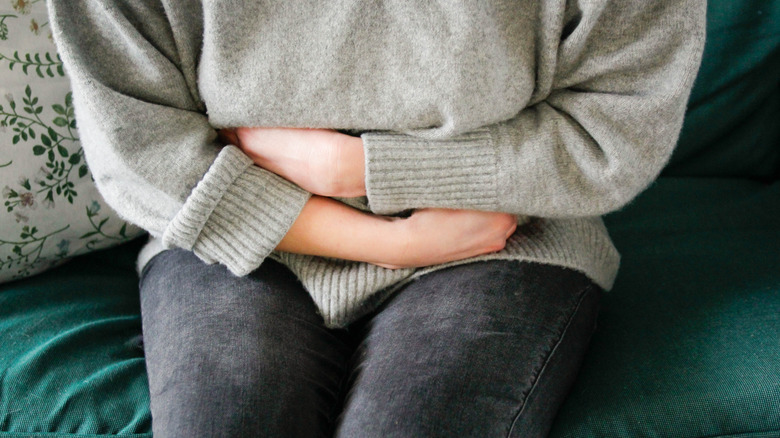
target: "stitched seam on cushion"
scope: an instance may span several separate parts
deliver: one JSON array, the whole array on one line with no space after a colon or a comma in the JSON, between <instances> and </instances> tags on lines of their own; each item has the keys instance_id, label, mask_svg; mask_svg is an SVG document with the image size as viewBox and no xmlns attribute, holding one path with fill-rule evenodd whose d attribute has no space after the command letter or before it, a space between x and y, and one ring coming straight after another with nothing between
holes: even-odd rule
<instances>
[{"instance_id":1,"label":"stitched seam on cushion","mask_svg":"<svg viewBox=\"0 0 780 438\"><path fill-rule=\"evenodd\" d=\"M524 399L520 407L518 412L513 419L512 424L507 434L507 438L511 438L513 432L517 422L525 410L527 402L536 389L540 379L539 378L547 368L551 359L554 355L561 343L576 314L577 314L580 309L583 302L588 295L587 291L595 291L597 286L593 284L589 284L579 291L580 296L574 309L571 313L557 339L554 346L548 354L543 365L533 377L533 385Z\"/></svg>"}]
</instances>

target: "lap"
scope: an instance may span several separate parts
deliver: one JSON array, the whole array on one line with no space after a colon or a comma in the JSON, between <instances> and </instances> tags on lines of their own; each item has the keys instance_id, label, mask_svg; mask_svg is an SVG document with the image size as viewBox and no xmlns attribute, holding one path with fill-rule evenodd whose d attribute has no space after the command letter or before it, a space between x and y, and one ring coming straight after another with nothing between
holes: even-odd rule
<instances>
[{"instance_id":1,"label":"lap","mask_svg":"<svg viewBox=\"0 0 780 438\"><path fill-rule=\"evenodd\" d=\"M337 426L336 436L532 436L535 428L541 437L574 378L594 324L600 289L577 271L548 265L511 261L495 261L466 264L429 273L404 287L375 312L343 331L326 329L312 301L292 273L278 263L267 261L249 277L234 277L219 265L205 265L187 251L171 250L154 257L143 273L141 289L143 326L152 399L153 427L157 436L175 436L157 430L181 430L182 423L217 415L214 410L229 411L220 428L243 427L248 436L326 436ZM234 429L223 436L242 436ZM199 393L205 400L186 398ZM173 410L178 400L186 406Z\"/></svg>"}]
</instances>

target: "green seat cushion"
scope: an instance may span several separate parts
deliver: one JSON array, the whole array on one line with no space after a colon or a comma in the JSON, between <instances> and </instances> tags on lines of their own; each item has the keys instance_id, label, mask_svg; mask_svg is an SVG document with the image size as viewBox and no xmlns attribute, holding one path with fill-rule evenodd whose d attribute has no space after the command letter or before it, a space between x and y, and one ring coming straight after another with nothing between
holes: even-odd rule
<instances>
[{"instance_id":1,"label":"green seat cushion","mask_svg":"<svg viewBox=\"0 0 780 438\"><path fill-rule=\"evenodd\" d=\"M109 435L128 437L150 436L151 422L148 405L149 399L141 339L138 292L134 261L140 244L136 242L129 245L80 257L58 268L34 277L0 285L0 338L2 342L0 353L0 437L86 437Z\"/></svg>"},{"instance_id":2,"label":"green seat cushion","mask_svg":"<svg viewBox=\"0 0 780 438\"><path fill-rule=\"evenodd\" d=\"M780 437L780 181L769 185L747 180L731 179L663 178L626 208L605 218L611 234L624 259L614 288L604 299L598 327L576 385L559 414L551 436L557 438L618 437L700 438L731 437Z\"/></svg>"},{"instance_id":3,"label":"green seat cushion","mask_svg":"<svg viewBox=\"0 0 780 438\"><path fill-rule=\"evenodd\" d=\"M770 180L780 178L780 72L780 1L762 0L709 0L708 4L707 35L703 61L695 83L681 136L674 154L663 174L670 176L699 176L750 177L756 179Z\"/></svg>"}]
</instances>

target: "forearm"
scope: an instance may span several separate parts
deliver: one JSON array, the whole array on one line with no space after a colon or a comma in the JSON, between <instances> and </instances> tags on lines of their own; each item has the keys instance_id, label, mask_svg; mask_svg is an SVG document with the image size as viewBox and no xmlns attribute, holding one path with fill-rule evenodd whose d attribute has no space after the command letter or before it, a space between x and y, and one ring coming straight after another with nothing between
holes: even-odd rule
<instances>
[{"instance_id":1,"label":"forearm","mask_svg":"<svg viewBox=\"0 0 780 438\"><path fill-rule=\"evenodd\" d=\"M377 264L390 264L403 243L399 227L394 225L395 219L362 212L330 198L313 195L306 204L289 230L276 249L280 251L366 262Z\"/></svg>"},{"instance_id":2,"label":"forearm","mask_svg":"<svg viewBox=\"0 0 780 438\"><path fill-rule=\"evenodd\" d=\"M515 218L509 214L464 210L438 209L424 209L415 211L407 218L395 218L380 216L360 211L327 197L313 196L308 201L291 227L276 249L281 251L372 263L390 269L429 266L468 258L502 249L517 226Z\"/></svg>"}]
</instances>

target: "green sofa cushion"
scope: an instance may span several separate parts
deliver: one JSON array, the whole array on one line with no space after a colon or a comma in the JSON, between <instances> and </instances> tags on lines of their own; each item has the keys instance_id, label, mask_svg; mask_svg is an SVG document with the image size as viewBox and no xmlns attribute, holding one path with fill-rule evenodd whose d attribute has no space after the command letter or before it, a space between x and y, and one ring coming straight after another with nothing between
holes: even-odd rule
<instances>
[{"instance_id":1,"label":"green sofa cushion","mask_svg":"<svg viewBox=\"0 0 780 438\"><path fill-rule=\"evenodd\" d=\"M680 140L670 163L664 171L665 176L700 176L749 177L767 180L780 178L780 67L780 1L762 0L710 0L708 4L707 35L703 61L694 87Z\"/></svg>"},{"instance_id":2,"label":"green sofa cushion","mask_svg":"<svg viewBox=\"0 0 780 438\"><path fill-rule=\"evenodd\" d=\"M132 437L150 436L151 423L147 382L140 335L141 331L136 276L133 263L140 243L133 244L76 258L64 266L35 277L0 285L0 337L2 344L0 355L0 437L87 437L109 435Z\"/></svg>"},{"instance_id":3,"label":"green sofa cushion","mask_svg":"<svg viewBox=\"0 0 780 438\"><path fill-rule=\"evenodd\" d=\"M607 226L624 259L614 289L605 297L597 331L574 390L559 413L551 438L618 437L698 438L703 437L780 437L780 182L768 185L746 180L678 178L663 178L627 208L606 218Z\"/></svg>"}]
</instances>

